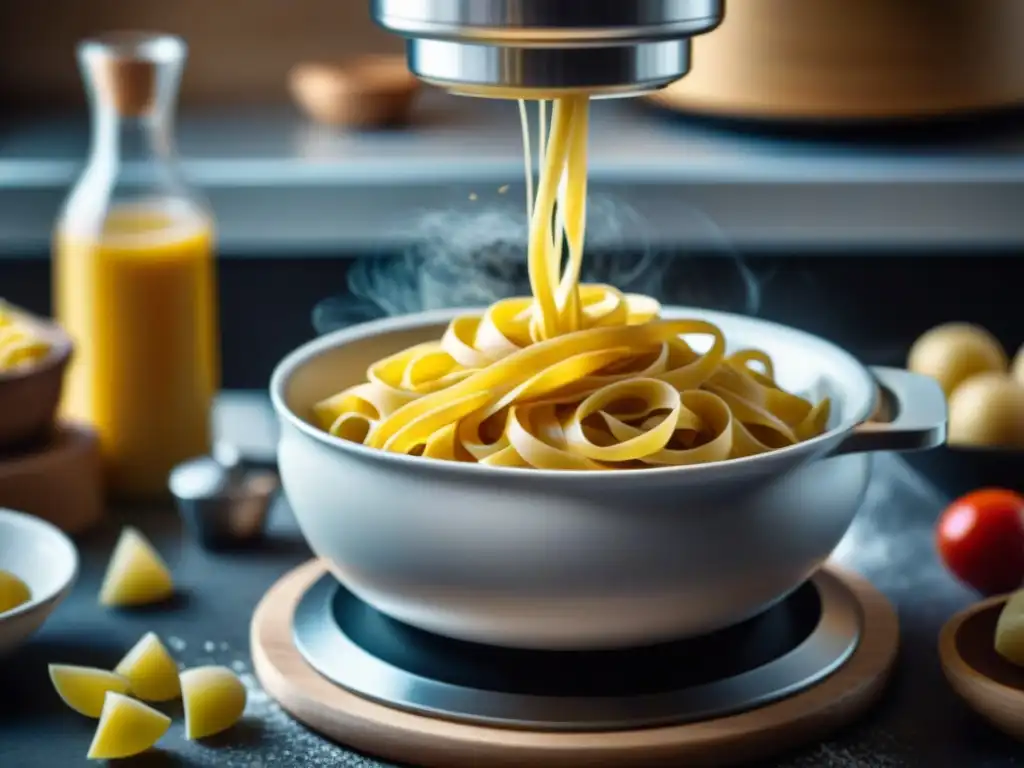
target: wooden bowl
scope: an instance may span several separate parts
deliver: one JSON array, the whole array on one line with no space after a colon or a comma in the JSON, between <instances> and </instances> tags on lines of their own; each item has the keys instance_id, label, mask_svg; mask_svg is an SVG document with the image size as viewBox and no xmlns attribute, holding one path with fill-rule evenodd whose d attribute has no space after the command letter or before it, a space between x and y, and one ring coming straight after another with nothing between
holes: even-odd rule
<instances>
[{"instance_id":1,"label":"wooden bowl","mask_svg":"<svg viewBox=\"0 0 1024 768\"><path fill-rule=\"evenodd\" d=\"M995 630L999 615L1009 597L1004 594L981 602L952 617L941 630L939 642L939 657L945 676L956 693L976 712L997 728L1015 739L1024 741L1024 668L1015 666L1001 657L994 649Z\"/></svg>"},{"instance_id":2,"label":"wooden bowl","mask_svg":"<svg viewBox=\"0 0 1024 768\"><path fill-rule=\"evenodd\" d=\"M404 56L364 56L337 63L323 62L302 63L294 67L289 74L289 90L296 103L311 119L324 124L362 129L392 127L407 123L414 102L421 85L419 80L409 72Z\"/></svg>"},{"instance_id":3,"label":"wooden bowl","mask_svg":"<svg viewBox=\"0 0 1024 768\"><path fill-rule=\"evenodd\" d=\"M948 0L944 2L895 2L888 0L743 0L728 4L721 26L693 40L692 73L648 98L667 109L731 118L794 121L868 121L915 118L1002 108L1024 102L1024 48L1017 40L1024 21L1024 4L1018 0Z\"/></svg>"},{"instance_id":4,"label":"wooden bowl","mask_svg":"<svg viewBox=\"0 0 1024 768\"><path fill-rule=\"evenodd\" d=\"M29 366L9 371L0 371L0 449L7 449L20 443L30 441L52 427L61 398L65 372L73 352L73 344L69 336L57 325L12 309L18 319L31 327L36 334L50 343L51 349L44 358Z\"/></svg>"}]
</instances>

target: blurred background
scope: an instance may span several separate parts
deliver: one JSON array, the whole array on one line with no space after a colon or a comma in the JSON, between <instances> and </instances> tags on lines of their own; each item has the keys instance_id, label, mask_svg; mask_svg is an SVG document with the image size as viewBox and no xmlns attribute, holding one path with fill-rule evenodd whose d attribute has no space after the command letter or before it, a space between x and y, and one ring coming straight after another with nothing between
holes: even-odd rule
<instances>
[{"instance_id":1,"label":"blurred background","mask_svg":"<svg viewBox=\"0 0 1024 768\"><path fill-rule=\"evenodd\" d=\"M968 0L895 4L881 0L741 0L730 5L723 26L695 43L693 74L656 98L601 102L595 107L591 155L590 276L672 301L752 313L824 334L870 363L901 364L915 336L938 322L964 319L988 326L1012 352L1021 343L1019 315L1024 225L1024 52L1012 38L1024 25L1024 4L1016 0ZM263 389L276 360L316 331L376 315L442 305L483 303L524 290L523 162L516 105L447 95L424 86L387 127L334 125L296 101L295 67L306 62L342 62L363 54L400 53L402 42L373 26L363 0L176 0L50 0L0 4L0 296L36 312L50 312L50 243L54 220L85 162L90 140L89 114L74 49L81 38L115 29L143 29L180 34L190 45L175 126L184 173L208 197L217 221L224 387Z\"/></svg>"}]
</instances>

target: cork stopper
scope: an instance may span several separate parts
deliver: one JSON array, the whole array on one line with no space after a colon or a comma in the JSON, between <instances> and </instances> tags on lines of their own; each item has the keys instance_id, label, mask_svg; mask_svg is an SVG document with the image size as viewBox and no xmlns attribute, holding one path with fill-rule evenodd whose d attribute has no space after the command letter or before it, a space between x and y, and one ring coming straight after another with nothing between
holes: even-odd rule
<instances>
[{"instance_id":1,"label":"cork stopper","mask_svg":"<svg viewBox=\"0 0 1024 768\"><path fill-rule=\"evenodd\" d=\"M79 46L80 61L96 95L102 102L111 106L123 117L141 116L152 112L161 98L161 91L179 75L187 50L184 41L172 35L136 32L119 32L85 40Z\"/></svg>"}]
</instances>

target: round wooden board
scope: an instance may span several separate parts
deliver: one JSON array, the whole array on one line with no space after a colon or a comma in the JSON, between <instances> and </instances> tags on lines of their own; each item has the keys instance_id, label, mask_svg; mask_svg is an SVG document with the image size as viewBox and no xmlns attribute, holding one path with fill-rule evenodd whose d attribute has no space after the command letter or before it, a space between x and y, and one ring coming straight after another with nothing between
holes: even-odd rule
<instances>
[{"instance_id":1,"label":"round wooden board","mask_svg":"<svg viewBox=\"0 0 1024 768\"><path fill-rule=\"evenodd\" d=\"M614 732L558 733L505 729L432 718L384 706L346 691L318 674L300 655L292 639L292 619L297 603L308 588L328 570L320 561L312 561L286 574L266 594L254 613L251 628L251 648L256 674L266 692L299 721L330 738L371 756L426 768L517 767L554 768L585 765L591 768L639 768L643 766L708 766L734 765L818 740L862 715L881 695L897 655L899 635L896 613L886 598L863 579L847 572L830 569L859 601L865 618L861 642L847 663L818 685L778 702L748 712L698 723Z\"/></svg>"}]
</instances>

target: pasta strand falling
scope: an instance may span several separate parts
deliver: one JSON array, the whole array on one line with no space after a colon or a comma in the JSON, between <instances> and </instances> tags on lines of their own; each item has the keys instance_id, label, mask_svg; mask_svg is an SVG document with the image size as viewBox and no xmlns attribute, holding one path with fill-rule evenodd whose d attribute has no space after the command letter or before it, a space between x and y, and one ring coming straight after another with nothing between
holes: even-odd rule
<instances>
[{"instance_id":1,"label":"pasta strand falling","mask_svg":"<svg viewBox=\"0 0 1024 768\"><path fill-rule=\"evenodd\" d=\"M593 471L702 464L764 453L814 437L826 429L830 405L827 399L815 404L778 387L771 359L762 350L746 349L727 356L725 338L714 324L698 319L660 319L660 304L652 297L623 293L611 285L580 284L586 224L587 160L590 102L585 94L555 99L549 117L545 102L539 103L539 176L534 191L528 112L525 102L520 101L526 171L529 227L528 264L532 296L500 300L481 314L455 317L439 341L420 344L371 365L365 381L315 405L314 422L333 435L378 449L435 459L526 469ZM698 354L686 339L697 335L711 338L707 351Z\"/></svg>"}]
</instances>

